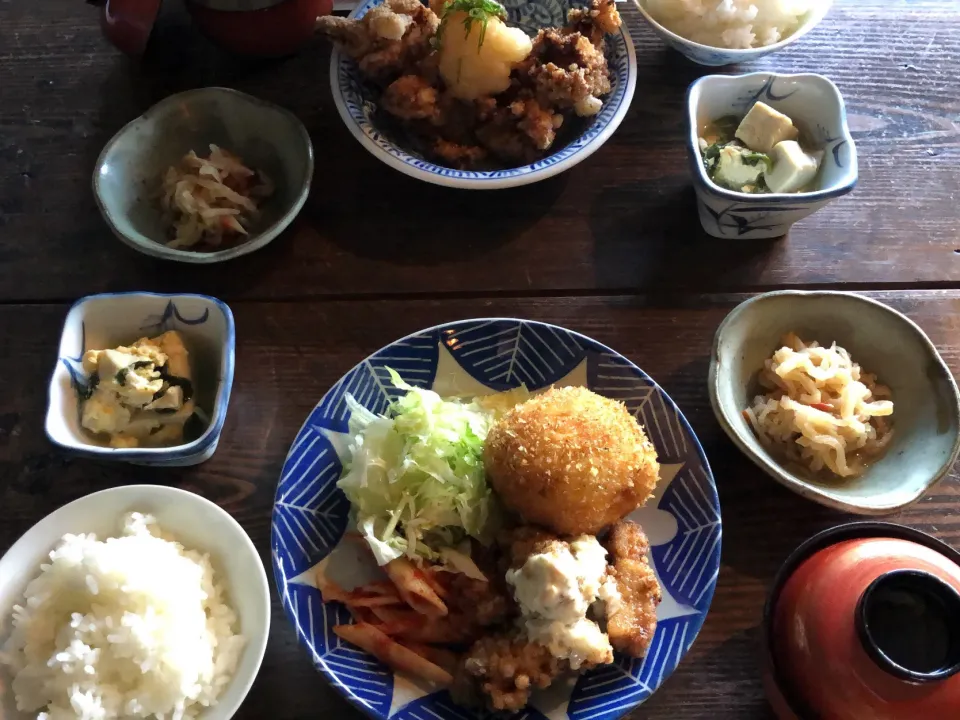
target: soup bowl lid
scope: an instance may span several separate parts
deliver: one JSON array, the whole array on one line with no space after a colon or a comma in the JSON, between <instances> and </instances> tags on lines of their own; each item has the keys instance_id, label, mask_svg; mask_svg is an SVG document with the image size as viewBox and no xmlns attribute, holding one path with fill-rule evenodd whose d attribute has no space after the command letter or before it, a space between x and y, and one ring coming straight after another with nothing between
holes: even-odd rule
<instances>
[{"instance_id":1,"label":"soup bowl lid","mask_svg":"<svg viewBox=\"0 0 960 720\"><path fill-rule=\"evenodd\" d=\"M780 719L807 720L814 718L897 720L906 717L951 717L960 704L960 555L953 548L919 531L888 523L851 523L813 537L788 559L773 586L765 614L765 685Z\"/></svg>"}]
</instances>

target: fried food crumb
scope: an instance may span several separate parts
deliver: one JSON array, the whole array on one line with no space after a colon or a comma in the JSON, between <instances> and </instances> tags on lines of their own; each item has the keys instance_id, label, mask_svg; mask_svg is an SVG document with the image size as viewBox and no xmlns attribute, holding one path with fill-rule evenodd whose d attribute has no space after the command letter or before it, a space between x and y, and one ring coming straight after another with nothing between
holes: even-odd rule
<instances>
[{"instance_id":1,"label":"fried food crumb","mask_svg":"<svg viewBox=\"0 0 960 720\"><path fill-rule=\"evenodd\" d=\"M470 648L455 676L451 692L455 701L459 704L476 707L485 702L494 711L519 711L526 705L532 689L545 688L565 669L565 664L551 655L547 648L528 641L514 633L481 638Z\"/></svg>"},{"instance_id":2,"label":"fried food crumb","mask_svg":"<svg viewBox=\"0 0 960 720\"><path fill-rule=\"evenodd\" d=\"M484 450L484 461L492 486L506 506L528 522L538 524L562 535L596 534L644 503L651 494L659 478L659 466L655 449L640 426L621 403L600 396L584 388L554 388L512 409L495 424L488 435Z\"/></svg>"}]
</instances>

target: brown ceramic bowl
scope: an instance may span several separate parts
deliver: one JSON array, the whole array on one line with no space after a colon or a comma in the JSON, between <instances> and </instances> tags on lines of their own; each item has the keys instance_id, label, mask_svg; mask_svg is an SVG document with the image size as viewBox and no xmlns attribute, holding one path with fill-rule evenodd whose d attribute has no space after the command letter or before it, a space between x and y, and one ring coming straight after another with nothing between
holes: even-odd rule
<instances>
[{"instance_id":1,"label":"brown ceramic bowl","mask_svg":"<svg viewBox=\"0 0 960 720\"><path fill-rule=\"evenodd\" d=\"M799 547L787 560L775 579L764 613L763 656L765 690L780 720L864 720L944 719L960 716L960 552L922 532L894 524L865 522L848 524L818 534Z\"/></svg>"},{"instance_id":2,"label":"brown ceramic bowl","mask_svg":"<svg viewBox=\"0 0 960 720\"><path fill-rule=\"evenodd\" d=\"M295 52L313 37L317 18L332 13L333 0L188 0L186 4L192 16L202 32L215 42L226 49L239 54L267 57L283 56Z\"/></svg>"}]
</instances>

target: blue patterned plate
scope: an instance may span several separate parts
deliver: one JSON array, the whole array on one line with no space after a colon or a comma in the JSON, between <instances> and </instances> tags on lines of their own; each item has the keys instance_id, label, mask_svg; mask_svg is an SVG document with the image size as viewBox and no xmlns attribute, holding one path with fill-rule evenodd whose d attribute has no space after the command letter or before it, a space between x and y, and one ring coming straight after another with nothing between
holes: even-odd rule
<instances>
[{"instance_id":1,"label":"blue patterned plate","mask_svg":"<svg viewBox=\"0 0 960 720\"><path fill-rule=\"evenodd\" d=\"M573 683L558 683L534 697L526 710L513 716L513 720L611 720L646 700L669 675L692 644L710 607L720 563L721 527L720 508L710 468L698 440L672 400L649 376L621 355L587 337L556 326L515 319L477 319L435 327L397 341L368 357L337 382L310 414L289 451L277 489L272 522L271 545L275 576L284 608L316 666L349 701L372 717L405 720L468 720L475 715L453 704L448 693L390 670L370 656L335 636L332 626L351 621L345 606L324 602L313 580L319 571L350 586L357 581L357 543L343 540L349 503L336 486L341 470L340 452L348 417L343 395L348 392L372 412L383 413L397 395L385 368L395 368L409 384L431 388L444 396L485 394L521 386L539 390L552 384L586 386L603 395L620 400L640 420L658 450L662 476L653 499L630 517L642 524L651 542L652 560L663 589L657 631L645 659L637 660L618 656L615 663L584 674Z\"/></svg>"},{"instance_id":2,"label":"blue patterned plate","mask_svg":"<svg viewBox=\"0 0 960 720\"><path fill-rule=\"evenodd\" d=\"M562 132L552 154L531 164L514 168L490 171L459 170L437 165L397 143L384 128L375 126L376 107L372 94L360 78L356 63L336 49L333 53L330 69L330 86L338 112L349 130L369 152L388 165L408 175L431 183L453 187L477 189L499 189L529 184L558 174L581 162L601 147L620 125L628 110L635 91L637 68L634 46L624 25L617 34L607 36L607 55L611 76L612 92L606 97L600 112L586 124L580 135L564 145ZM539 28L563 26L569 9L583 3L567 0L504 0L510 24L519 26L533 36ZM358 19L384 0L365 0L349 15Z\"/></svg>"}]
</instances>

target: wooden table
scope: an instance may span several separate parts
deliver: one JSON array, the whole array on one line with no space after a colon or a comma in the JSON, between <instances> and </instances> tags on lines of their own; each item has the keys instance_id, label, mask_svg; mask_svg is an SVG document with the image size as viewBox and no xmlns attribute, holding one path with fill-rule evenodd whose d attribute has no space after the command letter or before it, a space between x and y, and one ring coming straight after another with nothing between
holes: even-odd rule
<instances>
[{"instance_id":1,"label":"wooden table","mask_svg":"<svg viewBox=\"0 0 960 720\"><path fill-rule=\"evenodd\" d=\"M751 720L770 717L759 681L756 654L758 625L767 585L782 559L807 535L848 519L783 490L739 455L711 416L705 382L710 341L725 312L751 293L780 287L861 289L905 312L930 334L955 372L960 371L960 6L955 0L839 0L821 27L787 50L732 72L764 69L827 73L844 93L861 159L858 190L804 221L783 240L734 242L709 239L699 228L681 137L684 90L706 71L665 50L632 7L624 11L637 46L640 75L632 110L615 136L582 166L535 186L481 195L423 185L379 164L348 135L334 109L327 82L329 49L318 43L292 58L268 63L232 60L210 46L179 16L170 16L159 39L176 50L137 66L117 54L100 35L95 11L77 0L0 0L0 378L0 553L44 514L88 492L138 480L192 489L222 504L245 526L269 565L268 533L274 488L286 450L312 405L352 364L396 337L440 322L492 314L550 321L588 334L624 353L657 379L681 406L702 441L715 471L724 517L723 565L712 610L698 641L672 677L632 718ZM120 126L172 91L213 84L236 87L292 108L308 126L318 155L314 191L293 229L264 250L226 265L202 268L156 262L116 242L98 215L89 189L91 168L104 143ZM121 290L192 291L213 294L231 303L237 322L236 383L220 446L212 461L188 470L155 470L69 459L52 448L42 434L45 391L67 305L82 294ZM275 599L272 633L263 669L238 718L281 720L360 717L315 673ZM954 473L919 504L893 518L958 543L960 494Z\"/></svg>"}]
</instances>

